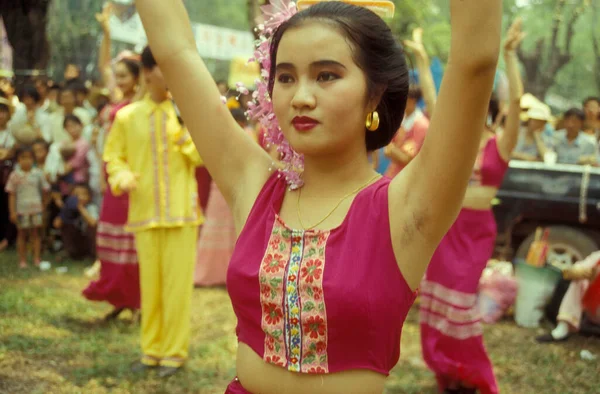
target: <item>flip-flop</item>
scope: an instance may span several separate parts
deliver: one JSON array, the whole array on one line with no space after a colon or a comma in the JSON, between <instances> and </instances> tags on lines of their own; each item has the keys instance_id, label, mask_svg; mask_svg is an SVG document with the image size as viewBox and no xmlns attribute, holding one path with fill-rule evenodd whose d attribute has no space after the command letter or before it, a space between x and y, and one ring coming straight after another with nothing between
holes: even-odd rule
<instances>
[{"instance_id":1,"label":"flip-flop","mask_svg":"<svg viewBox=\"0 0 600 394\"><path fill-rule=\"evenodd\" d=\"M558 338L558 339L553 337L552 334L545 334L540 336L536 337L536 341L539 343L544 344L549 343L564 342L568 340L570 338L571 334L567 334L566 336L562 338Z\"/></svg>"}]
</instances>

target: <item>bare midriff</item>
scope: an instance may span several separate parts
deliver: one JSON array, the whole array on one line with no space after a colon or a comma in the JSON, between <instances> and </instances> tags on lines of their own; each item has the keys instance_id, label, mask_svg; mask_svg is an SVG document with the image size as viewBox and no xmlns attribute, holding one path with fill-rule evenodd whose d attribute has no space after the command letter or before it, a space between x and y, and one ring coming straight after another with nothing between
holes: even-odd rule
<instances>
[{"instance_id":1,"label":"bare midriff","mask_svg":"<svg viewBox=\"0 0 600 394\"><path fill-rule=\"evenodd\" d=\"M490 210L492 206L492 203L498 192L498 188L493 186L472 186L467 188L467 189L463 203L463 208L475 210Z\"/></svg>"},{"instance_id":2,"label":"bare midriff","mask_svg":"<svg viewBox=\"0 0 600 394\"><path fill-rule=\"evenodd\" d=\"M255 394L304 394L308 393L321 394L336 394L340 393L357 394L381 394L384 390L386 376L369 370L352 370L329 374L311 374L290 372L285 369L266 363L246 344L239 342L237 356L237 370L238 378L243 387L248 391Z\"/></svg>"}]
</instances>

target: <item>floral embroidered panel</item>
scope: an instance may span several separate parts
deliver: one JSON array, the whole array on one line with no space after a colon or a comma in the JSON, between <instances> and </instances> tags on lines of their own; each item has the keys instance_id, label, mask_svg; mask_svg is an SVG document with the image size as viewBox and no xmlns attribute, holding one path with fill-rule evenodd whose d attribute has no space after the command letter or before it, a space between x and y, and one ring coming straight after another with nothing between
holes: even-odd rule
<instances>
[{"instance_id":1,"label":"floral embroidered panel","mask_svg":"<svg viewBox=\"0 0 600 394\"><path fill-rule=\"evenodd\" d=\"M286 368L290 371L306 373L328 373L327 344L327 318L323 288L323 277L325 265L325 251L329 232L289 230L277 216L270 238L268 246L261 264L259 275L261 294L262 317L261 326L265 334L265 342L264 361Z\"/></svg>"}]
</instances>

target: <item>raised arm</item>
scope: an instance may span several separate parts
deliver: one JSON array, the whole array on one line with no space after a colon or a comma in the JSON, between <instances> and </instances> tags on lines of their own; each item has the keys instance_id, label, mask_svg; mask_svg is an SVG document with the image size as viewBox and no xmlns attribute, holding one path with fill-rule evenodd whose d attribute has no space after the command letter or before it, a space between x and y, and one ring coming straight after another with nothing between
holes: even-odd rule
<instances>
[{"instance_id":1,"label":"raised arm","mask_svg":"<svg viewBox=\"0 0 600 394\"><path fill-rule=\"evenodd\" d=\"M517 18L509 30L504 45L504 56L509 87L509 96L508 111L503 134L498 137L498 149L500 154L505 161L509 161L518 140L520 120L520 101L523 94L523 85L518 66L518 59L515 51L526 34L521 31L522 22L520 18Z\"/></svg>"},{"instance_id":2,"label":"raised arm","mask_svg":"<svg viewBox=\"0 0 600 394\"><path fill-rule=\"evenodd\" d=\"M435 249L454 221L461 207L484 127L499 53L501 30L502 0L450 0L452 37L449 61L425 142L419 154L391 183L389 191L390 224L393 244L401 271L411 287L415 288L421 279Z\"/></svg>"},{"instance_id":3,"label":"raised arm","mask_svg":"<svg viewBox=\"0 0 600 394\"><path fill-rule=\"evenodd\" d=\"M111 3L106 3L103 8L102 13L96 14L96 18L102 29L103 35L100 47L98 63L99 72L100 72L104 86L109 88L111 97L110 97L113 102L118 101L119 97L115 97L116 91L114 77L111 66L111 36L110 25L109 23L112 10L112 6Z\"/></svg>"},{"instance_id":4,"label":"raised arm","mask_svg":"<svg viewBox=\"0 0 600 394\"><path fill-rule=\"evenodd\" d=\"M422 42L423 28L417 28L413 30L413 39L404 41L405 48L409 50L414 54L419 74L419 84L421 88L426 106L426 110L430 118L433 114L437 98L437 94L433 78L430 67L430 61L428 55Z\"/></svg>"},{"instance_id":5,"label":"raised arm","mask_svg":"<svg viewBox=\"0 0 600 394\"><path fill-rule=\"evenodd\" d=\"M259 192L269 175L270 158L236 123L226 106L222 103L218 89L204 63L198 53L187 13L181 0L136 0L136 5L147 33L149 44L178 106L195 144L206 166L229 204L233 208L238 228L243 224Z\"/></svg>"}]
</instances>

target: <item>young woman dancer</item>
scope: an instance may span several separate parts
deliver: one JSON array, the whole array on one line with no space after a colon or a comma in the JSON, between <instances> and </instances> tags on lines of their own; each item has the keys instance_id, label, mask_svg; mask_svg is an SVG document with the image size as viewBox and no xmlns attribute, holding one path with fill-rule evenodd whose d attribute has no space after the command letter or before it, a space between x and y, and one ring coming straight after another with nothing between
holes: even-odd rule
<instances>
[{"instance_id":1,"label":"young woman dancer","mask_svg":"<svg viewBox=\"0 0 600 394\"><path fill-rule=\"evenodd\" d=\"M128 214L128 195L116 196L106 186L103 198L97 230L97 254L100 265L100 278L92 283L83 291L83 295L91 301L106 301L114 306L114 310L105 317L106 321L117 318L125 308L136 312L140 307L139 269L136 249L133 235L124 229ZM108 22L110 15L110 7L105 7L102 14L96 16L104 31L104 37L101 46L101 54L100 65L105 81L109 86L113 77L116 84L110 96L117 100L107 107L108 117L102 126L105 132L108 133L118 111L137 99L140 95L140 80L141 66L138 60L132 57L123 57L116 62L113 69L110 60L110 27ZM106 182L105 171L103 171L102 179Z\"/></svg>"},{"instance_id":2,"label":"young woman dancer","mask_svg":"<svg viewBox=\"0 0 600 394\"><path fill-rule=\"evenodd\" d=\"M460 211L486 117L500 46L501 0L450 0L452 19L452 50L429 133L420 154L392 181L374 172L366 154L388 144L401 124L407 98L409 76L404 54L385 22L369 9L337 1L321 2L292 16L274 31L268 54L268 41L260 44L261 60L269 76L269 102L261 104L272 124L279 125L287 143L304 157L301 179L271 171L272 159L234 122L198 52L183 1L141 0L135 1L153 51L199 151L233 213L239 238L228 271L227 285L238 320L237 377L226 390L230 393L383 393L385 379L399 358L401 328L432 254ZM287 2L273 1L269 12L294 13ZM268 31L279 20L275 17L264 24ZM259 88L257 98L262 100L267 92Z\"/></svg>"},{"instance_id":3,"label":"young woman dancer","mask_svg":"<svg viewBox=\"0 0 600 394\"><path fill-rule=\"evenodd\" d=\"M429 367L435 372L440 390L449 393L473 393L477 390L484 394L499 393L492 366L483 344L482 330L477 305L477 291L480 277L493 252L496 236L496 226L491 204L501 184L518 137L519 126L520 100L523 90L515 51L523 37L520 19L510 28L504 46L504 55L509 85L509 106L504 132L496 136L487 126L479 142L479 151L459 216L434 253L420 288L420 310L423 356ZM488 126L493 124L498 115L497 105L490 105L496 111L490 111ZM435 110L440 110L439 103Z\"/></svg>"}]
</instances>

